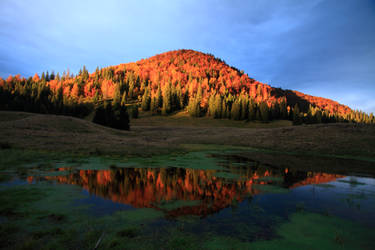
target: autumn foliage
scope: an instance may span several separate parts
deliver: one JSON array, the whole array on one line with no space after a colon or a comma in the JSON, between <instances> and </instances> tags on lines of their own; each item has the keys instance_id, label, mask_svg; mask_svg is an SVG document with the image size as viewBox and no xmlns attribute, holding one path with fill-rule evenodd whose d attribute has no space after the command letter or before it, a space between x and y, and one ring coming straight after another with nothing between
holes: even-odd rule
<instances>
[{"instance_id":1,"label":"autumn foliage","mask_svg":"<svg viewBox=\"0 0 375 250\"><path fill-rule=\"evenodd\" d=\"M264 192L261 185L274 185L278 183L287 188L295 188L301 186L331 182L345 176L333 174L309 172L305 173L288 171L272 170L261 168L255 171L250 168L242 170L237 179L228 179L218 176L217 170L204 170L177 168L160 169L152 168L113 168L109 170L80 170L76 172L71 172L65 176L35 177L29 176L28 181L54 180L59 183L70 184L81 186L90 193L116 202L130 205L137 208L154 208L166 212L167 216L174 217L186 215L197 215L203 217L217 212L236 203L242 202L246 197L258 195ZM164 209L162 204L177 201L196 201L197 204L187 205L171 209ZM69 171L69 169L62 168L58 171Z\"/></svg>"},{"instance_id":2,"label":"autumn foliage","mask_svg":"<svg viewBox=\"0 0 375 250\"><path fill-rule=\"evenodd\" d=\"M34 112L70 114L78 116L85 116L97 106L109 102L118 107L133 105L134 117L138 116L138 107L145 111L150 111L155 114L167 115L179 110L187 110L191 116L210 116L214 118L227 118L237 120L255 120L268 121L274 119L288 119L293 120L295 124L346 121L366 122L371 123L375 121L373 115L368 115L362 112L352 110L348 107L328 99L306 95L300 92L275 88L250 78L246 73L228 65L223 61L211 55L191 50L178 50L164 53L133 63L127 63L95 70L91 75L85 67L75 76L67 72L62 75L45 73L40 77L36 75L27 79L16 76L11 76L5 80L0 78L1 109L10 109L30 111Z\"/></svg>"}]
</instances>

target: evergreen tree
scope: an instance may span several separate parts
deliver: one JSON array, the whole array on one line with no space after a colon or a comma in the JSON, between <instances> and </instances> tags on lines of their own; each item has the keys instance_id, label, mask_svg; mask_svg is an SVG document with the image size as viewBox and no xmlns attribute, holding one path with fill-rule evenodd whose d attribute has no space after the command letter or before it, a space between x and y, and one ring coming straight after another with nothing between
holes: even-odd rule
<instances>
[{"instance_id":1,"label":"evergreen tree","mask_svg":"<svg viewBox=\"0 0 375 250\"><path fill-rule=\"evenodd\" d=\"M117 85L115 91L113 99L113 103L112 104L113 106L117 105L121 105L122 103L122 98L120 92L119 85Z\"/></svg>"},{"instance_id":2,"label":"evergreen tree","mask_svg":"<svg viewBox=\"0 0 375 250\"><path fill-rule=\"evenodd\" d=\"M220 119L221 117L222 119L223 105L222 99L220 95L220 94L216 94L215 99L215 111L214 118Z\"/></svg>"},{"instance_id":3,"label":"evergreen tree","mask_svg":"<svg viewBox=\"0 0 375 250\"><path fill-rule=\"evenodd\" d=\"M241 115L240 120L246 120L248 117L248 104L249 106L248 102L248 98L247 97L243 97L240 99L241 103Z\"/></svg>"},{"instance_id":4,"label":"evergreen tree","mask_svg":"<svg viewBox=\"0 0 375 250\"><path fill-rule=\"evenodd\" d=\"M157 90L156 97L157 102L156 103L158 108L162 108L163 102L162 94L160 85L159 85Z\"/></svg>"},{"instance_id":5,"label":"evergreen tree","mask_svg":"<svg viewBox=\"0 0 375 250\"><path fill-rule=\"evenodd\" d=\"M138 118L139 114L138 107L139 106L135 105L131 108L131 118L135 119Z\"/></svg>"},{"instance_id":6,"label":"evergreen tree","mask_svg":"<svg viewBox=\"0 0 375 250\"><path fill-rule=\"evenodd\" d=\"M300 114L300 110L298 104L296 103L293 109L293 125L298 125L302 124L302 118Z\"/></svg>"},{"instance_id":7,"label":"evergreen tree","mask_svg":"<svg viewBox=\"0 0 375 250\"><path fill-rule=\"evenodd\" d=\"M185 99L182 91L181 84L180 82L179 82L176 89L177 99L179 102L179 109L183 109L185 105L184 99Z\"/></svg>"},{"instance_id":8,"label":"evergreen tree","mask_svg":"<svg viewBox=\"0 0 375 250\"><path fill-rule=\"evenodd\" d=\"M209 108L208 109L208 115L211 117L215 117L216 110L215 95L211 94L209 100L208 104Z\"/></svg>"},{"instance_id":9,"label":"evergreen tree","mask_svg":"<svg viewBox=\"0 0 375 250\"><path fill-rule=\"evenodd\" d=\"M133 73L130 73L128 79L128 84L126 85L130 86L128 88L128 96L131 100L134 96L134 89L135 85L134 87L135 83L134 80Z\"/></svg>"},{"instance_id":10,"label":"evergreen tree","mask_svg":"<svg viewBox=\"0 0 375 250\"><path fill-rule=\"evenodd\" d=\"M153 114L157 114L158 112L158 102L156 97L154 97L156 96L152 97L150 107L150 109Z\"/></svg>"},{"instance_id":11,"label":"evergreen tree","mask_svg":"<svg viewBox=\"0 0 375 250\"><path fill-rule=\"evenodd\" d=\"M179 97L177 93L177 89L175 85L173 84L171 84L171 109L172 111L179 110L180 108L180 102Z\"/></svg>"},{"instance_id":12,"label":"evergreen tree","mask_svg":"<svg viewBox=\"0 0 375 250\"><path fill-rule=\"evenodd\" d=\"M162 115L166 115L170 113L171 113L172 109L172 100L171 85L169 82L165 87L164 89L163 98Z\"/></svg>"},{"instance_id":13,"label":"evergreen tree","mask_svg":"<svg viewBox=\"0 0 375 250\"><path fill-rule=\"evenodd\" d=\"M277 103L273 103L270 108L270 115L271 113L270 118L271 120L275 120L280 119L281 115L280 107Z\"/></svg>"},{"instance_id":14,"label":"evergreen tree","mask_svg":"<svg viewBox=\"0 0 375 250\"><path fill-rule=\"evenodd\" d=\"M267 122L270 120L269 112L269 108L266 102L261 102L260 106L259 107L261 119L262 121Z\"/></svg>"},{"instance_id":15,"label":"evergreen tree","mask_svg":"<svg viewBox=\"0 0 375 250\"><path fill-rule=\"evenodd\" d=\"M222 100L222 114L221 118L228 118L228 108L225 100Z\"/></svg>"},{"instance_id":16,"label":"evergreen tree","mask_svg":"<svg viewBox=\"0 0 375 250\"><path fill-rule=\"evenodd\" d=\"M319 110L317 110L315 114L315 117L316 123L322 123L322 112Z\"/></svg>"},{"instance_id":17,"label":"evergreen tree","mask_svg":"<svg viewBox=\"0 0 375 250\"><path fill-rule=\"evenodd\" d=\"M285 100L282 100L279 104L280 115L280 119L284 119L284 120L288 119L288 113L287 106Z\"/></svg>"},{"instance_id":18,"label":"evergreen tree","mask_svg":"<svg viewBox=\"0 0 375 250\"><path fill-rule=\"evenodd\" d=\"M239 100L237 99L236 98L235 102L233 102L231 109L231 119L236 120L240 120L241 116L241 104Z\"/></svg>"},{"instance_id":19,"label":"evergreen tree","mask_svg":"<svg viewBox=\"0 0 375 250\"><path fill-rule=\"evenodd\" d=\"M47 70L45 78L46 82L49 82L50 80L49 72Z\"/></svg>"},{"instance_id":20,"label":"evergreen tree","mask_svg":"<svg viewBox=\"0 0 375 250\"><path fill-rule=\"evenodd\" d=\"M150 110L151 99L150 88L148 87L146 87L144 93L142 97L142 101L141 106L142 110L145 111Z\"/></svg>"},{"instance_id":21,"label":"evergreen tree","mask_svg":"<svg viewBox=\"0 0 375 250\"><path fill-rule=\"evenodd\" d=\"M262 118L261 113L259 108L257 105L256 110L256 120L261 121L262 121Z\"/></svg>"},{"instance_id":22,"label":"evergreen tree","mask_svg":"<svg viewBox=\"0 0 375 250\"><path fill-rule=\"evenodd\" d=\"M248 120L256 120L257 118L257 108L255 103L251 98L248 105Z\"/></svg>"},{"instance_id":23,"label":"evergreen tree","mask_svg":"<svg viewBox=\"0 0 375 250\"><path fill-rule=\"evenodd\" d=\"M49 80L54 80L55 79L55 75L54 71L52 71L49 78L51 79Z\"/></svg>"},{"instance_id":24,"label":"evergreen tree","mask_svg":"<svg viewBox=\"0 0 375 250\"><path fill-rule=\"evenodd\" d=\"M125 92L124 91L121 99L121 105L124 106L126 105L127 101L127 93Z\"/></svg>"},{"instance_id":25,"label":"evergreen tree","mask_svg":"<svg viewBox=\"0 0 375 250\"><path fill-rule=\"evenodd\" d=\"M198 98L199 97L191 97L189 101L188 108L188 113L191 115L189 116L198 117L201 115L201 111L200 102Z\"/></svg>"},{"instance_id":26,"label":"evergreen tree","mask_svg":"<svg viewBox=\"0 0 375 250\"><path fill-rule=\"evenodd\" d=\"M85 65L83 66L82 75L82 79L85 81L87 81L89 77L89 75L88 70L87 70Z\"/></svg>"}]
</instances>

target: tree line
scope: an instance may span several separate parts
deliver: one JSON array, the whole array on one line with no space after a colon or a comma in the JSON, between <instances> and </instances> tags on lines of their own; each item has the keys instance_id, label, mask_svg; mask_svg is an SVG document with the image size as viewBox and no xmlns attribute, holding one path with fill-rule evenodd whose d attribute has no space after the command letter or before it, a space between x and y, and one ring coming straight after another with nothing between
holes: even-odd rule
<instances>
[{"instance_id":1,"label":"tree line","mask_svg":"<svg viewBox=\"0 0 375 250\"><path fill-rule=\"evenodd\" d=\"M203 53L182 50L162 54L134 63L123 64L95 70L91 75L84 66L76 76L68 71L61 75L47 72L26 79L19 76L10 76L5 80L0 78L0 109L13 110L84 117L94 112L94 121L101 124L114 127L127 129L129 125L129 115L134 118L138 117L138 106L144 111L149 111L156 115L168 115L181 110L185 110L193 117L209 116L215 119L225 119L259 121L267 122L280 119L293 121L294 125L303 124L341 122L374 123L374 115L352 110L331 101L323 105L319 104L301 105L297 102L291 102L282 90L274 89L267 85L260 83L249 77L243 72L227 65L223 61Z\"/></svg>"}]
</instances>

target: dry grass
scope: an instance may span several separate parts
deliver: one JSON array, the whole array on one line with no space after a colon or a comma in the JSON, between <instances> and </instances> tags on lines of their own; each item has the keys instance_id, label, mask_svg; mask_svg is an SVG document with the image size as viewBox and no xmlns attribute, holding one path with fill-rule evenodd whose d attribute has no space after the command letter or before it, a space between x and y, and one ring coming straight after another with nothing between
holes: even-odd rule
<instances>
[{"instance_id":1,"label":"dry grass","mask_svg":"<svg viewBox=\"0 0 375 250\"><path fill-rule=\"evenodd\" d=\"M140 119L131 121L131 131L121 131L105 127L77 118L62 116L34 114L18 112L9 112L1 111L0 116L0 143L8 143L11 147L74 153L94 153L132 155L146 155L164 153L182 149L182 144L213 144L250 147L269 149L285 152L293 152L334 155L347 155L375 159L375 127L370 125L348 124L325 124L302 126L286 126L285 122L269 124L255 123L246 124L242 122L213 120L211 124L208 118L201 118L188 124L182 119L195 119L189 118L144 116ZM223 122L228 127L218 127L217 122ZM260 128L261 124L265 128Z\"/></svg>"}]
</instances>

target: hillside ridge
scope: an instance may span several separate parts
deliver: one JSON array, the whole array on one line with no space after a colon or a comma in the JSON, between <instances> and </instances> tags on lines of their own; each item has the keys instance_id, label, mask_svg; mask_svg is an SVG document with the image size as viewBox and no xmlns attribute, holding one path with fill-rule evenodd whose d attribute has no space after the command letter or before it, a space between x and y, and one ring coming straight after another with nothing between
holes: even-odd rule
<instances>
[{"instance_id":1,"label":"hillside ridge","mask_svg":"<svg viewBox=\"0 0 375 250\"><path fill-rule=\"evenodd\" d=\"M232 66L211 54L190 50L181 49L167 52L134 62L105 67L89 73L85 66L75 76L66 71L61 75L47 72L27 79L17 76L10 76L5 80L0 78L0 109L62 114L84 117L99 107L93 121L108 126L126 128L127 118L120 120L116 112L120 111L122 117L127 112L121 107L132 106L132 116L137 117L138 109L156 114L168 115L176 111L187 110L190 115L195 117L206 116L218 119L249 120L258 120L266 122L272 120L292 120L294 124L349 121L369 123L375 123L374 116L350 109L349 107L327 98L313 96L294 90L287 90L276 88L251 78L247 73Z\"/></svg>"},{"instance_id":2,"label":"hillside ridge","mask_svg":"<svg viewBox=\"0 0 375 250\"><path fill-rule=\"evenodd\" d=\"M273 87L269 84L263 83L252 78L242 71L234 67L227 64L222 59L218 58L211 54L189 49L180 49L166 52L152 56L148 58L139 60L134 63L126 63L115 66L110 66L105 68L114 68L118 70L129 68L133 68L135 63L141 71L151 72L146 77L150 77L155 82L159 81L152 74L159 72L163 73L169 70L176 70L176 65L175 61L184 60L183 70L189 70L185 63L189 60L191 61L190 66L196 64L193 68L197 74L197 66L204 69L208 67L212 70L219 70L223 68L228 72L229 76L234 76L234 79L227 78L221 79L214 79L212 82L224 80L226 84L225 88L230 88L234 94L238 94L244 87L250 91L250 96L256 99L256 101L266 101L270 103L282 100L282 97L286 97L287 104L292 108L297 102L302 109L307 111L309 104L311 104L332 113L347 114L352 111L348 106L331 99L309 95L296 90L282 89ZM177 81L182 79L187 80L182 76L177 76L173 79ZM194 76L205 78L205 74L198 74ZM170 65L165 65L160 62L167 62L170 61ZM259 87L261 94L256 95ZM151 64L153 66L157 65L159 67L150 68ZM243 83L238 84L238 80ZM212 78L210 76L208 83ZM203 60L199 62L202 58Z\"/></svg>"}]
</instances>

